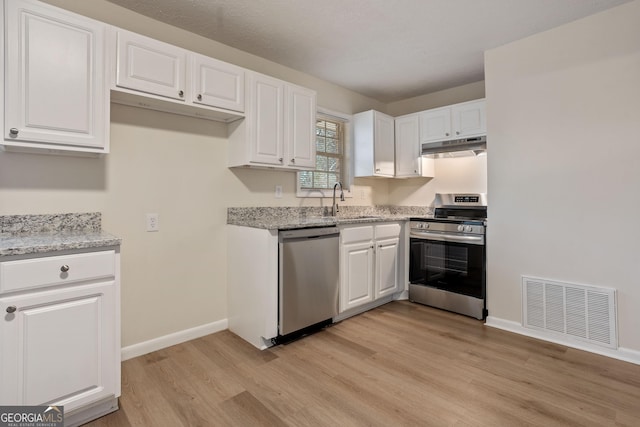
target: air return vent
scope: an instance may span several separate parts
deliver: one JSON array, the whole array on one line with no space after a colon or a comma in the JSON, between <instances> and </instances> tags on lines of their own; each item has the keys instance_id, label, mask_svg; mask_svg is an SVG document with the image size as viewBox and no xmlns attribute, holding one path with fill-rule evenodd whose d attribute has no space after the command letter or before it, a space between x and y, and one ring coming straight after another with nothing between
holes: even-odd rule
<instances>
[{"instance_id":1,"label":"air return vent","mask_svg":"<svg viewBox=\"0 0 640 427\"><path fill-rule=\"evenodd\" d=\"M578 285L522 276L523 312L523 326L527 328L543 330L588 342L612 348L617 348L615 289Z\"/></svg>"}]
</instances>

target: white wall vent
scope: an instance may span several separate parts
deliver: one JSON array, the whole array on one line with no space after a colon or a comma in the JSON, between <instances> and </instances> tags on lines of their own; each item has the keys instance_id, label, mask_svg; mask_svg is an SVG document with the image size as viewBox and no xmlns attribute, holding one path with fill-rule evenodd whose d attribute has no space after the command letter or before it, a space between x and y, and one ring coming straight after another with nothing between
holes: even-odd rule
<instances>
[{"instance_id":1,"label":"white wall vent","mask_svg":"<svg viewBox=\"0 0 640 427\"><path fill-rule=\"evenodd\" d=\"M604 288L564 283L523 276L522 281L523 309L523 326L527 328L542 330L575 338L579 340L611 348L617 348L616 289Z\"/></svg>"}]
</instances>

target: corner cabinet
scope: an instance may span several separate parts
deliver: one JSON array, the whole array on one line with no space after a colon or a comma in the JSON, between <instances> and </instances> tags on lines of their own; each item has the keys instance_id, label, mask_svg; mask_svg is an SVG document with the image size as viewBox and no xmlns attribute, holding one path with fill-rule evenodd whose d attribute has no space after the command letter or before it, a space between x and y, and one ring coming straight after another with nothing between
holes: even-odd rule
<instances>
[{"instance_id":1,"label":"corner cabinet","mask_svg":"<svg viewBox=\"0 0 640 427\"><path fill-rule=\"evenodd\" d=\"M486 134L486 108L484 99L480 99L449 106L420 112L420 137L421 143L440 141L478 136Z\"/></svg>"},{"instance_id":2,"label":"corner cabinet","mask_svg":"<svg viewBox=\"0 0 640 427\"><path fill-rule=\"evenodd\" d=\"M419 114L415 113L395 118L395 178L402 178L425 177L435 177L435 159L425 158L421 157L421 149L419 127Z\"/></svg>"},{"instance_id":3,"label":"corner cabinet","mask_svg":"<svg viewBox=\"0 0 640 427\"><path fill-rule=\"evenodd\" d=\"M0 352L0 402L4 405L62 405L65 409L65 425L71 425L87 421L118 409L117 398L120 394L120 369L119 250L102 248L101 250L35 257L23 256L6 257L0 264L0 309L2 313L0 324L1 347Z\"/></svg>"},{"instance_id":4,"label":"corner cabinet","mask_svg":"<svg viewBox=\"0 0 640 427\"><path fill-rule=\"evenodd\" d=\"M340 313L391 296L399 290L400 271L399 252L401 227L398 223L356 226L346 226L341 230L340 241L340 265L341 277L339 307Z\"/></svg>"},{"instance_id":5,"label":"corner cabinet","mask_svg":"<svg viewBox=\"0 0 640 427\"><path fill-rule=\"evenodd\" d=\"M394 118L383 113L373 110L363 112L353 115L354 143L355 170L354 177L394 177L395 173L394 132Z\"/></svg>"},{"instance_id":6,"label":"corner cabinet","mask_svg":"<svg viewBox=\"0 0 640 427\"><path fill-rule=\"evenodd\" d=\"M229 154L228 163L229 167L247 166L296 170L303 169L311 169L315 167L315 152L316 93L312 90L291 84L272 77L252 72L247 72L246 97L246 117L244 121L231 124L229 131Z\"/></svg>"},{"instance_id":7,"label":"corner cabinet","mask_svg":"<svg viewBox=\"0 0 640 427\"><path fill-rule=\"evenodd\" d=\"M109 96L105 62L105 35L106 27L103 23L39 2L27 0L5 0L4 5L5 44L4 59L5 63L4 86L4 139L2 143L5 149L17 151L33 151L75 154L87 153L100 154L109 152Z\"/></svg>"}]
</instances>

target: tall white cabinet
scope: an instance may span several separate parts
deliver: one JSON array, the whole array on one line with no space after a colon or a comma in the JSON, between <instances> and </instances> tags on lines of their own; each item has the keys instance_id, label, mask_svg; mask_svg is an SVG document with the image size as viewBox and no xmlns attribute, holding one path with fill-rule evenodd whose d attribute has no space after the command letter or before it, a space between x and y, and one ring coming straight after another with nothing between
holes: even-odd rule
<instances>
[{"instance_id":1,"label":"tall white cabinet","mask_svg":"<svg viewBox=\"0 0 640 427\"><path fill-rule=\"evenodd\" d=\"M247 72L246 89L246 117L244 121L231 124L229 135L229 154L228 163L229 167L247 166L294 170L315 168L315 152L316 95L315 91L255 72Z\"/></svg>"},{"instance_id":2,"label":"tall white cabinet","mask_svg":"<svg viewBox=\"0 0 640 427\"><path fill-rule=\"evenodd\" d=\"M2 143L6 149L19 150L44 150L83 153L107 153L109 149L109 97L104 58L105 42L105 24L45 4L29 0L5 0L4 5L5 45L4 58L5 64L4 87L4 137Z\"/></svg>"},{"instance_id":3,"label":"tall white cabinet","mask_svg":"<svg viewBox=\"0 0 640 427\"><path fill-rule=\"evenodd\" d=\"M64 255L46 254L42 256L15 256L0 260L0 338L2 345L0 349L0 403L4 405L63 405L65 410L65 425L73 425L87 421L117 409L117 399L120 394L120 273L119 248L103 248L89 251L75 251Z\"/></svg>"}]
</instances>

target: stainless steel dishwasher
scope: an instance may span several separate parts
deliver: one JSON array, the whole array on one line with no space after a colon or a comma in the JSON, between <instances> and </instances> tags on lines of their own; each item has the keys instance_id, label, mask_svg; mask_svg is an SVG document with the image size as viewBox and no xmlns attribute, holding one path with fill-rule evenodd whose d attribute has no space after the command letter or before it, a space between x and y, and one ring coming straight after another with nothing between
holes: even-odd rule
<instances>
[{"instance_id":1,"label":"stainless steel dishwasher","mask_svg":"<svg viewBox=\"0 0 640 427\"><path fill-rule=\"evenodd\" d=\"M293 337L304 334L314 328L324 326L332 322L332 318L338 313L339 262L339 231L336 226L279 231L279 333L278 342L283 342Z\"/></svg>"}]
</instances>

